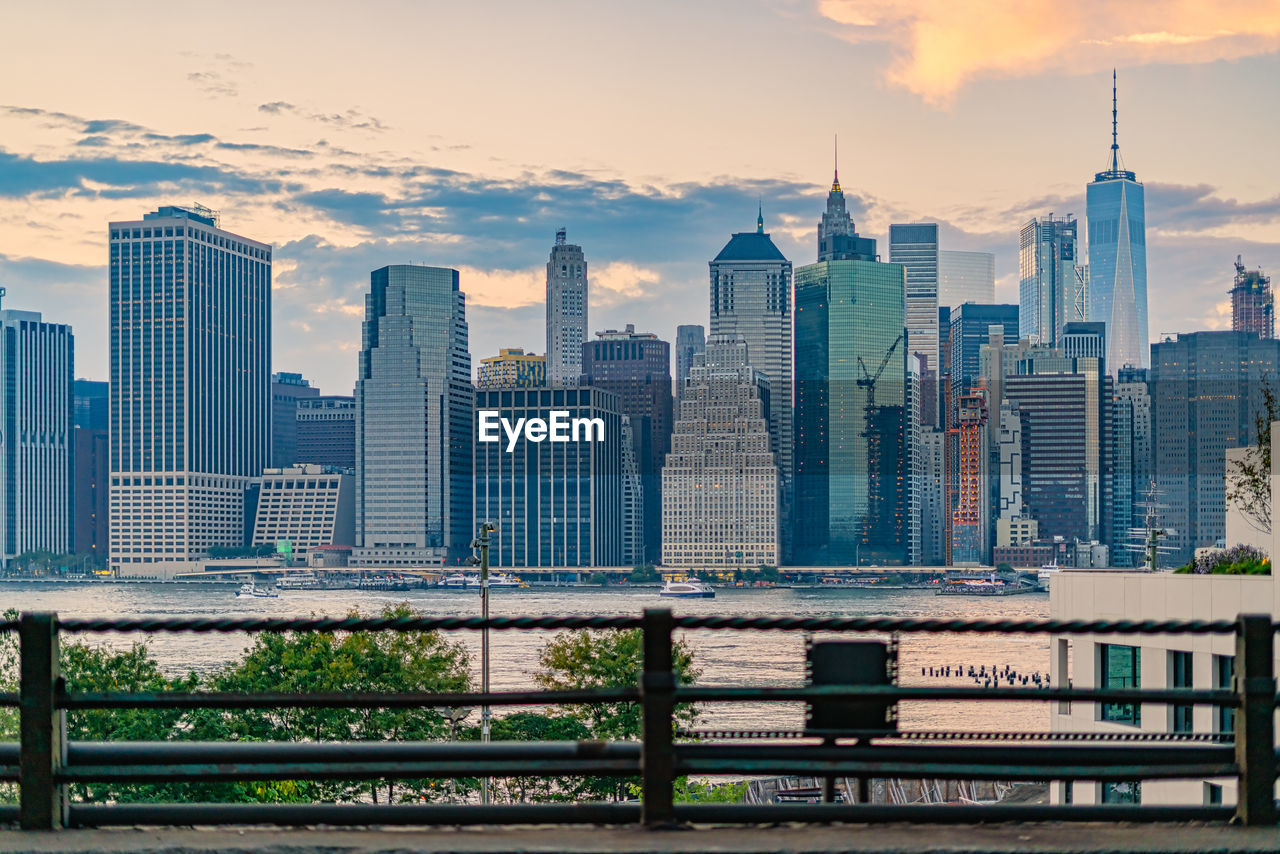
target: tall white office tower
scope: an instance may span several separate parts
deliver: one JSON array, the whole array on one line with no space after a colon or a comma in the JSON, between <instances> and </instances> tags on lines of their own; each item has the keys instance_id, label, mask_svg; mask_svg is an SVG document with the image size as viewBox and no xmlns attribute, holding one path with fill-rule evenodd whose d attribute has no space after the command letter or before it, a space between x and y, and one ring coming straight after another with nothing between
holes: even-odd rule
<instances>
[{"instance_id":1,"label":"tall white office tower","mask_svg":"<svg viewBox=\"0 0 1280 854\"><path fill-rule=\"evenodd\" d=\"M72 550L73 409L73 335L69 325L43 322L40 312L0 309L0 561L4 564L27 551L46 551L61 555Z\"/></svg>"},{"instance_id":2,"label":"tall white office tower","mask_svg":"<svg viewBox=\"0 0 1280 854\"><path fill-rule=\"evenodd\" d=\"M770 397L769 428L772 450L776 455L780 487L779 507L782 522L783 556L790 555L791 512L793 501L793 367L792 266L766 233L760 210L755 232L735 233L710 264L710 336L731 340L740 339L746 346L746 362L767 377Z\"/></svg>"},{"instance_id":3,"label":"tall white office tower","mask_svg":"<svg viewBox=\"0 0 1280 854\"><path fill-rule=\"evenodd\" d=\"M925 364L920 366L937 376L939 372L938 285L939 262L938 241L938 227L936 223L890 224L890 262L904 265L906 272L906 289L905 296L907 353L919 356Z\"/></svg>"},{"instance_id":4,"label":"tall white office tower","mask_svg":"<svg viewBox=\"0 0 1280 854\"><path fill-rule=\"evenodd\" d=\"M566 243L566 229L560 227L557 231L547 266L545 309L546 313L546 367L548 384L554 386L578 385L582 372L582 343L588 339L588 306L589 298L586 260L581 246Z\"/></svg>"},{"instance_id":5,"label":"tall white office tower","mask_svg":"<svg viewBox=\"0 0 1280 854\"><path fill-rule=\"evenodd\" d=\"M938 268L938 305L950 308L953 315L963 303L972 303L990 305L995 303L995 257L993 253L939 249L937 254Z\"/></svg>"},{"instance_id":6,"label":"tall white office tower","mask_svg":"<svg viewBox=\"0 0 1280 854\"><path fill-rule=\"evenodd\" d=\"M109 564L118 571L160 575L183 568L215 546L237 546L246 543L245 493L269 461L271 438L271 246L221 229L215 213L200 207L164 206L136 221L110 222L110 428L111 460Z\"/></svg>"},{"instance_id":7,"label":"tall white office tower","mask_svg":"<svg viewBox=\"0 0 1280 854\"><path fill-rule=\"evenodd\" d=\"M356 388L356 542L351 561L358 566L408 566L441 565L467 555L472 534L473 396L464 295L459 288L459 273L453 269L413 265L392 265L371 272Z\"/></svg>"}]
</instances>

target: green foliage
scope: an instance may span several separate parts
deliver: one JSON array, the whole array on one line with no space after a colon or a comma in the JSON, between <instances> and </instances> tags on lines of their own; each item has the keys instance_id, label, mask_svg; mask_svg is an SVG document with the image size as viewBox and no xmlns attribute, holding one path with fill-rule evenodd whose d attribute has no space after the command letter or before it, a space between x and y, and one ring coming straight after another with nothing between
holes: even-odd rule
<instances>
[{"instance_id":1,"label":"green foliage","mask_svg":"<svg viewBox=\"0 0 1280 854\"><path fill-rule=\"evenodd\" d=\"M1014 567L1007 562L1002 561L997 564L996 570L1002 572L1010 572L1014 571Z\"/></svg>"},{"instance_id":2,"label":"green foliage","mask_svg":"<svg viewBox=\"0 0 1280 854\"><path fill-rule=\"evenodd\" d=\"M589 584L594 585L605 586L608 582L608 578L603 572L596 572L591 575L588 581Z\"/></svg>"},{"instance_id":3,"label":"green foliage","mask_svg":"<svg viewBox=\"0 0 1280 854\"><path fill-rule=\"evenodd\" d=\"M211 559L227 559L261 557L270 557L276 555L276 548L271 545L262 545L260 546L212 546L206 549L206 556Z\"/></svg>"},{"instance_id":4,"label":"green foliage","mask_svg":"<svg viewBox=\"0 0 1280 854\"><path fill-rule=\"evenodd\" d=\"M599 781L577 777L546 777L523 776L491 780L495 799L516 802L571 802L599 797ZM579 719L565 715L553 715L530 712L518 712L493 719L491 726L491 738L495 741L582 741L591 739L591 733ZM479 738L479 727L474 730L475 737Z\"/></svg>"},{"instance_id":5,"label":"green foliage","mask_svg":"<svg viewBox=\"0 0 1280 854\"><path fill-rule=\"evenodd\" d=\"M1226 497L1228 508L1234 506L1255 529L1263 533L1271 533L1271 424L1280 420L1280 403L1268 377L1264 375L1258 385L1262 399L1260 408L1254 413L1254 431L1253 442L1246 450L1242 459L1227 460Z\"/></svg>"},{"instance_id":6,"label":"green foliage","mask_svg":"<svg viewBox=\"0 0 1280 854\"><path fill-rule=\"evenodd\" d=\"M1267 575L1271 575L1271 563L1269 558L1259 550L1251 546L1241 544L1226 550L1210 552L1175 570L1176 574Z\"/></svg>"},{"instance_id":7,"label":"green foliage","mask_svg":"<svg viewBox=\"0 0 1280 854\"><path fill-rule=\"evenodd\" d=\"M776 566L766 565L761 565L758 569L754 570L747 569L741 570L736 573L737 580L747 583L765 582L770 583L777 583L780 577L779 571Z\"/></svg>"},{"instance_id":8,"label":"green foliage","mask_svg":"<svg viewBox=\"0 0 1280 854\"><path fill-rule=\"evenodd\" d=\"M653 583L661 581L661 575L652 564L644 564L646 565L636 566L629 575L629 581L634 584L640 584Z\"/></svg>"}]
</instances>

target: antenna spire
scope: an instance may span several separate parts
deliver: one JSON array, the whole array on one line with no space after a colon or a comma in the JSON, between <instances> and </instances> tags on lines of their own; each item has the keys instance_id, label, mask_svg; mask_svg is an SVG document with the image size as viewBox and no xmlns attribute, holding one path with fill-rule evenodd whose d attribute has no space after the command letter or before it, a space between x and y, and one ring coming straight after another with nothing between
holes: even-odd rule
<instances>
[{"instance_id":1,"label":"antenna spire","mask_svg":"<svg viewBox=\"0 0 1280 854\"><path fill-rule=\"evenodd\" d=\"M1113 67L1113 140L1111 148L1112 152L1112 159L1111 172L1118 172L1118 119L1117 94L1116 69Z\"/></svg>"},{"instance_id":2,"label":"antenna spire","mask_svg":"<svg viewBox=\"0 0 1280 854\"><path fill-rule=\"evenodd\" d=\"M834 137L834 155L833 159L834 165L834 173L833 178L832 191L836 192L840 191L840 186L838 178L838 133Z\"/></svg>"},{"instance_id":3,"label":"antenna spire","mask_svg":"<svg viewBox=\"0 0 1280 854\"><path fill-rule=\"evenodd\" d=\"M762 211L762 200L759 200L758 206L757 234L764 234L764 227Z\"/></svg>"}]
</instances>

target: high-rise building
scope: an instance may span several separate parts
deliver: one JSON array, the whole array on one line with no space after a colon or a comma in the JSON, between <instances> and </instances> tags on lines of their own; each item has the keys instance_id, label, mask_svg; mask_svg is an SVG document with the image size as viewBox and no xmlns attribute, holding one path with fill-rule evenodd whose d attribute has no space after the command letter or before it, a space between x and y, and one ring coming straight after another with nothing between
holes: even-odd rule
<instances>
[{"instance_id":1,"label":"high-rise building","mask_svg":"<svg viewBox=\"0 0 1280 854\"><path fill-rule=\"evenodd\" d=\"M623 330L597 332L596 339L583 344L582 368L585 383L614 392L618 397L622 414L628 418L643 496L643 558L650 563L657 563L661 556L661 501L662 469L669 449L673 422L673 405L670 366L670 345L651 333L637 333L633 324L627 324Z\"/></svg>"},{"instance_id":2,"label":"high-rise building","mask_svg":"<svg viewBox=\"0 0 1280 854\"><path fill-rule=\"evenodd\" d=\"M371 272L356 390L356 541L351 560L357 566L414 566L455 562L469 554L472 535L472 489L473 395L465 304L456 269L395 264Z\"/></svg>"},{"instance_id":3,"label":"high-rise building","mask_svg":"<svg viewBox=\"0 0 1280 854\"><path fill-rule=\"evenodd\" d=\"M1173 530L1162 542L1172 551L1161 555L1161 565L1184 564L1191 560L1197 547L1212 546L1225 536L1225 450L1256 443L1255 418L1262 408L1264 379L1275 377L1280 366L1280 341L1251 333L1206 331L1179 335L1152 345L1150 388L1152 411L1152 451L1160 525Z\"/></svg>"},{"instance_id":4,"label":"high-rise building","mask_svg":"<svg viewBox=\"0 0 1280 854\"><path fill-rule=\"evenodd\" d=\"M995 258L993 253L939 249L937 255L938 279L938 305L955 309L965 303L990 304L995 303Z\"/></svg>"},{"instance_id":5,"label":"high-rise building","mask_svg":"<svg viewBox=\"0 0 1280 854\"><path fill-rule=\"evenodd\" d=\"M955 431L957 435L959 484L952 522L952 564L978 564L984 562L988 544L987 539L989 520L987 464L989 453L988 446L987 407L984 393L973 392L962 395L957 402L957 415Z\"/></svg>"},{"instance_id":6,"label":"high-rise building","mask_svg":"<svg viewBox=\"0 0 1280 854\"><path fill-rule=\"evenodd\" d=\"M779 472L771 445L768 415L772 403L769 379L749 363L749 347L738 337L712 335L705 353L695 357L672 438L672 447L663 469L662 536L662 565L673 568L720 571L779 565Z\"/></svg>"},{"instance_id":7,"label":"high-rise building","mask_svg":"<svg viewBox=\"0 0 1280 854\"><path fill-rule=\"evenodd\" d=\"M919 445L920 467L920 493L919 500L921 524L921 565L936 566L944 564L946 559L945 537L948 529L944 499L945 459L945 432L934 428L923 428L921 432Z\"/></svg>"},{"instance_id":8,"label":"high-rise building","mask_svg":"<svg viewBox=\"0 0 1280 854\"><path fill-rule=\"evenodd\" d=\"M622 566L639 566L646 562L644 551L646 543L645 529L646 515L644 503L645 493L641 480L640 467L635 450L637 443L630 419L624 415L621 420L621 462L623 547Z\"/></svg>"},{"instance_id":9,"label":"high-rise building","mask_svg":"<svg viewBox=\"0 0 1280 854\"><path fill-rule=\"evenodd\" d=\"M70 325L45 322L39 312L0 309L0 560L4 565L25 552L42 550L62 555L71 551L73 546L74 396L74 339Z\"/></svg>"},{"instance_id":10,"label":"high-rise building","mask_svg":"<svg viewBox=\"0 0 1280 854\"><path fill-rule=\"evenodd\" d=\"M1022 518L1024 511L1022 489L1022 454L1021 413L1017 403L1004 401L1000 404L999 417L1000 426L998 442L999 478L997 517L1005 520Z\"/></svg>"},{"instance_id":11,"label":"high-rise building","mask_svg":"<svg viewBox=\"0 0 1280 854\"><path fill-rule=\"evenodd\" d=\"M1236 257L1234 286L1231 290L1233 331L1254 333L1263 338L1274 338L1274 298L1269 279L1261 270L1247 270L1242 263L1241 255Z\"/></svg>"},{"instance_id":12,"label":"high-rise building","mask_svg":"<svg viewBox=\"0 0 1280 854\"><path fill-rule=\"evenodd\" d=\"M858 236L855 224L847 210L845 198L838 179L838 166L827 198L827 205L818 225L818 261L843 260L856 260L875 261L875 240Z\"/></svg>"},{"instance_id":13,"label":"high-rise building","mask_svg":"<svg viewBox=\"0 0 1280 854\"><path fill-rule=\"evenodd\" d=\"M1133 172L1121 167L1117 137L1115 78L1113 71L1113 130L1108 169L1098 173L1086 188L1086 211L1088 230L1088 320L1106 323L1108 345L1107 362L1113 376L1124 365L1146 366L1148 353L1147 285L1144 188Z\"/></svg>"},{"instance_id":14,"label":"high-rise building","mask_svg":"<svg viewBox=\"0 0 1280 854\"><path fill-rule=\"evenodd\" d=\"M277 468L291 466L300 461L313 462L297 456L297 414L300 400L313 399L319 396L319 389L314 387L300 373L278 372L272 375L271 391L272 399L272 465Z\"/></svg>"},{"instance_id":15,"label":"high-rise building","mask_svg":"<svg viewBox=\"0 0 1280 854\"><path fill-rule=\"evenodd\" d=\"M675 397L679 398L683 386L687 380L694 356L705 353L706 344L705 331L704 327L700 325L678 325L676 339L676 362Z\"/></svg>"},{"instance_id":16,"label":"high-rise building","mask_svg":"<svg viewBox=\"0 0 1280 854\"><path fill-rule=\"evenodd\" d=\"M761 372L769 381L771 405L769 411L770 437L778 468L780 489L779 508L783 537L783 560L789 553L793 494L792 343L791 264L777 248L765 230L761 210L755 232L735 233L710 264L710 335L740 339L746 344L748 364Z\"/></svg>"},{"instance_id":17,"label":"high-rise building","mask_svg":"<svg viewBox=\"0 0 1280 854\"><path fill-rule=\"evenodd\" d=\"M250 545L279 547L287 542L288 554L303 557L314 547L334 545L351 546L354 538L354 485L352 475L343 470L319 465L301 465L283 468L267 468L262 474Z\"/></svg>"},{"instance_id":18,"label":"high-rise building","mask_svg":"<svg viewBox=\"0 0 1280 854\"><path fill-rule=\"evenodd\" d=\"M588 339L588 304L589 300L587 263L581 246L566 243L566 229L560 227L557 231L547 266L546 289L546 370L547 382L552 385L577 385L581 374L581 344Z\"/></svg>"},{"instance_id":19,"label":"high-rise building","mask_svg":"<svg viewBox=\"0 0 1280 854\"><path fill-rule=\"evenodd\" d=\"M236 546L245 544L246 493L271 459L271 246L221 229L215 214L205 208L165 206L139 220L110 223L111 565L121 571L155 574L163 563L176 570L215 546Z\"/></svg>"},{"instance_id":20,"label":"high-rise building","mask_svg":"<svg viewBox=\"0 0 1280 854\"><path fill-rule=\"evenodd\" d=\"M79 555L88 555L95 564L106 564L109 539L109 493L110 471L109 422L109 383L77 379L73 382L74 398L74 432L73 524L74 540L72 551Z\"/></svg>"},{"instance_id":21,"label":"high-rise building","mask_svg":"<svg viewBox=\"0 0 1280 854\"><path fill-rule=\"evenodd\" d=\"M890 224L890 262L903 265L906 272L906 344L908 353L921 356L929 370L938 370L938 238L938 227L936 223Z\"/></svg>"},{"instance_id":22,"label":"high-rise building","mask_svg":"<svg viewBox=\"0 0 1280 854\"><path fill-rule=\"evenodd\" d=\"M567 441L548 441L546 432L537 440L527 433L512 442L502 430L496 431L497 441L475 442L474 522L490 521L497 524L489 556L494 567L580 567L621 565L625 551L624 490L629 476L624 467L622 415L617 396L605 389L571 385L552 389L479 390L476 394L476 433L483 438L485 427L480 419L486 411L515 425L522 419L540 419L548 424L557 412L563 413Z\"/></svg>"},{"instance_id":23,"label":"high-rise building","mask_svg":"<svg viewBox=\"0 0 1280 854\"><path fill-rule=\"evenodd\" d=\"M950 312L950 370L952 396L956 400L971 389L983 375L980 357L982 346L989 344L992 327L1000 327L1003 331L1003 341L1016 341L1018 337L1019 307L1015 305L993 305L965 303Z\"/></svg>"},{"instance_id":24,"label":"high-rise building","mask_svg":"<svg viewBox=\"0 0 1280 854\"><path fill-rule=\"evenodd\" d=\"M908 560L910 529L908 506L910 482L906 421L909 400L906 385L904 268L899 264L840 259L805 266L796 271L796 536L795 562L810 565L903 564Z\"/></svg>"},{"instance_id":25,"label":"high-rise building","mask_svg":"<svg viewBox=\"0 0 1280 854\"><path fill-rule=\"evenodd\" d=\"M1145 525L1146 503L1151 484L1151 427L1152 409L1146 368L1120 368L1114 388L1113 411L1113 464L1111 557L1115 566L1129 566L1140 562L1145 536L1134 534Z\"/></svg>"},{"instance_id":26,"label":"high-rise building","mask_svg":"<svg viewBox=\"0 0 1280 854\"><path fill-rule=\"evenodd\" d=\"M1035 344L1058 346L1065 323L1088 320L1087 292L1088 269L1078 265L1077 222L1072 215L1057 217L1051 215L1029 220L1021 229L1019 262L1020 286L1019 336Z\"/></svg>"},{"instance_id":27,"label":"high-rise building","mask_svg":"<svg viewBox=\"0 0 1280 854\"><path fill-rule=\"evenodd\" d=\"M526 354L522 348L500 348L499 355L482 359L477 372L476 389L512 388L535 388L547 385L547 374L546 357L533 354Z\"/></svg>"},{"instance_id":28,"label":"high-rise building","mask_svg":"<svg viewBox=\"0 0 1280 854\"><path fill-rule=\"evenodd\" d=\"M354 471L356 464L356 405L354 396L342 395L323 395L318 397L298 399L297 417L296 458L304 463Z\"/></svg>"}]
</instances>

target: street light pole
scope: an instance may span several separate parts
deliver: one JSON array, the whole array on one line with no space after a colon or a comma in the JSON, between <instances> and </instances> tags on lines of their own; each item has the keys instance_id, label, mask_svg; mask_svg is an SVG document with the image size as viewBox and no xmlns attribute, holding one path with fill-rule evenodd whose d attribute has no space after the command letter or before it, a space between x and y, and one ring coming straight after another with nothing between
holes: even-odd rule
<instances>
[{"instance_id":1,"label":"street light pole","mask_svg":"<svg viewBox=\"0 0 1280 854\"><path fill-rule=\"evenodd\" d=\"M478 541L480 553L480 585L482 608L482 619L487 622L482 629L482 693L488 694L490 687L490 653L488 620L489 616L489 556L490 534L494 527L492 523L484 522L480 525ZM481 742L487 744L490 740L490 726L491 708L486 698L481 709ZM482 804L490 804L490 795L489 778L482 778L482 787L481 792Z\"/></svg>"}]
</instances>

